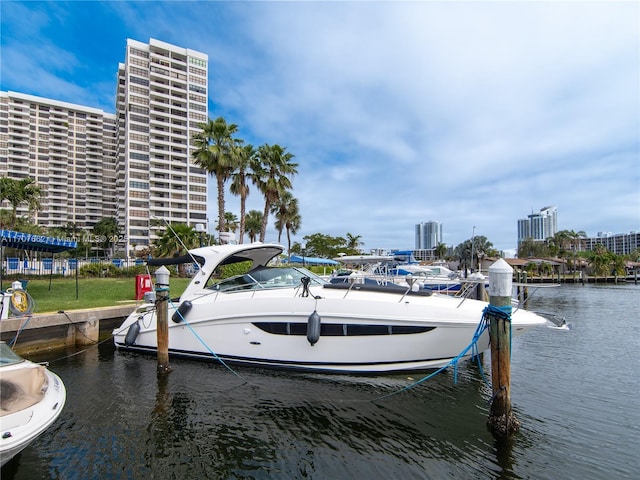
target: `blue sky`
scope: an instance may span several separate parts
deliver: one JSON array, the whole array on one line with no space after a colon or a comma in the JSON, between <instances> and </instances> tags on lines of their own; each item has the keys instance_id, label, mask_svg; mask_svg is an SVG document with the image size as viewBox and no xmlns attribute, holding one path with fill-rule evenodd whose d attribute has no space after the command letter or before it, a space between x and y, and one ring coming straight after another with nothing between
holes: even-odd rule
<instances>
[{"instance_id":1,"label":"blue sky","mask_svg":"<svg viewBox=\"0 0 640 480\"><path fill-rule=\"evenodd\" d=\"M294 194L299 200L303 224L295 240L316 232L332 235L360 234L366 248L413 248L415 223L433 220L443 223L444 243L454 246L475 234L485 236L499 249L515 249L517 220L548 205L558 206L558 229L584 230L591 237L601 231L619 233L640 229L640 5L637 1L347 2L33 2L1 1L0 88L114 111L117 65L124 60L127 37L147 43L152 38L209 54L209 117L221 116L238 125L240 137L253 144L279 144L295 155L299 173L294 179ZM215 182L210 182L209 218L216 219ZM248 207L262 210L262 200L254 188ZM239 215L238 200L228 196L227 209ZM275 232L269 231L267 240L277 240Z\"/></svg>"}]
</instances>

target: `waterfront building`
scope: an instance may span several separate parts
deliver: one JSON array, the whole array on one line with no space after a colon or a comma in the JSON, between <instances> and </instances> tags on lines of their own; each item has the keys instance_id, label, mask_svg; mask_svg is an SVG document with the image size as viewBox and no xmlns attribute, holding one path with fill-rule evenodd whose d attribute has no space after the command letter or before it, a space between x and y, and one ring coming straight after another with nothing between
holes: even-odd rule
<instances>
[{"instance_id":1,"label":"waterfront building","mask_svg":"<svg viewBox=\"0 0 640 480\"><path fill-rule=\"evenodd\" d=\"M43 227L64 227L71 223L87 231L103 218L115 216L121 231L121 240L115 247L131 256L134 249L147 247L166 226L164 222L194 225L207 223L207 173L193 164L191 138L208 119L208 55L150 38L149 44L127 39L125 62L118 65L115 115L98 109L14 92L0 92L0 176L19 179L31 176L42 190L41 207L34 215L34 222ZM29 213L25 204L18 209L19 216ZM11 208L5 201L1 208Z\"/></svg>"},{"instance_id":2,"label":"waterfront building","mask_svg":"<svg viewBox=\"0 0 640 480\"><path fill-rule=\"evenodd\" d=\"M116 137L116 116L95 108L14 92L0 92L0 176L19 180L28 177L33 178L41 190L40 209L32 214L34 222L43 227L65 227L70 223L81 229L89 229L104 217L113 217L116 212L116 198L113 186L115 181ZM17 213L20 217L29 213L26 205L19 205ZM5 201L0 207L10 209L10 205Z\"/></svg>"},{"instance_id":3,"label":"waterfront building","mask_svg":"<svg viewBox=\"0 0 640 480\"><path fill-rule=\"evenodd\" d=\"M415 225L415 250L431 250L436 248L440 242L441 244L443 238L442 229L442 224L436 221L431 221L427 222L423 222Z\"/></svg>"},{"instance_id":4,"label":"waterfront building","mask_svg":"<svg viewBox=\"0 0 640 480\"><path fill-rule=\"evenodd\" d=\"M119 224L123 226L127 251L148 246L167 225L163 223L205 224L207 220L207 173L193 164L191 138L208 119L208 55L152 39L148 44L128 39L125 61L119 65L116 109L118 154L116 164L117 175L116 186L119 193L117 216Z\"/></svg>"},{"instance_id":5,"label":"waterfront building","mask_svg":"<svg viewBox=\"0 0 640 480\"><path fill-rule=\"evenodd\" d=\"M603 245L610 252L619 255L626 255L631 253L640 249L640 232L632 231L628 233L614 234L607 232L598 232L596 237L581 239L580 243L583 250L594 251L595 246L599 244Z\"/></svg>"},{"instance_id":6,"label":"waterfront building","mask_svg":"<svg viewBox=\"0 0 640 480\"><path fill-rule=\"evenodd\" d=\"M524 239L531 239L539 241L543 241L554 236L557 232L557 207L552 206L542 208L539 212L533 212L526 218L519 219L517 224L518 238L518 246Z\"/></svg>"}]
</instances>

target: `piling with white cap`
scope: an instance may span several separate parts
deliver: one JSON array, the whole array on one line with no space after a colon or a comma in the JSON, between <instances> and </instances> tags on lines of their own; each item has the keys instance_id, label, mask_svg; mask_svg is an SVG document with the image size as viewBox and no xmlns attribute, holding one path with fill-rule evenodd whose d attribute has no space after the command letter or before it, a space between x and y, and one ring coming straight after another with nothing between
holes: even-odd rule
<instances>
[{"instance_id":1,"label":"piling with white cap","mask_svg":"<svg viewBox=\"0 0 640 480\"><path fill-rule=\"evenodd\" d=\"M488 313L491 344L492 396L488 425L493 432L506 437L519 429L519 423L512 412L510 400L510 367L511 345L511 300L513 281L513 269L504 259L500 259L489 267L489 285L490 305Z\"/></svg>"},{"instance_id":2,"label":"piling with white cap","mask_svg":"<svg viewBox=\"0 0 640 480\"><path fill-rule=\"evenodd\" d=\"M157 354L157 369L158 373L167 373L171 371L169 364L168 341L168 311L169 283L170 271L164 266L162 266L155 271L156 281L156 300Z\"/></svg>"}]
</instances>

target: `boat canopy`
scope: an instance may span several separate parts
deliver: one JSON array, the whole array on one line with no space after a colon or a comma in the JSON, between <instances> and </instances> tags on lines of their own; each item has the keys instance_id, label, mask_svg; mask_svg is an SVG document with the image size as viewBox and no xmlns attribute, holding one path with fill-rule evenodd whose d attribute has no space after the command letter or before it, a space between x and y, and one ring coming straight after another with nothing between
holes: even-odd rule
<instances>
[{"instance_id":1,"label":"boat canopy","mask_svg":"<svg viewBox=\"0 0 640 480\"><path fill-rule=\"evenodd\" d=\"M57 253L73 249L77 247L77 242L71 240L26 233L8 230L0 230L0 240L2 246L16 249L42 252Z\"/></svg>"},{"instance_id":2,"label":"boat canopy","mask_svg":"<svg viewBox=\"0 0 640 480\"><path fill-rule=\"evenodd\" d=\"M290 263L299 263L313 265L338 265L339 262L330 259L315 257L300 256L296 255L292 255L290 259Z\"/></svg>"}]
</instances>

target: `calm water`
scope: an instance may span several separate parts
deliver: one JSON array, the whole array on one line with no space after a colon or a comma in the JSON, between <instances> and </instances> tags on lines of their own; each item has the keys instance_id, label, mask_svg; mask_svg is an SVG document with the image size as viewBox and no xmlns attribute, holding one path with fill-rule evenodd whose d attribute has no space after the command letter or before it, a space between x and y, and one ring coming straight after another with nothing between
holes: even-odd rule
<instances>
[{"instance_id":1,"label":"calm water","mask_svg":"<svg viewBox=\"0 0 640 480\"><path fill-rule=\"evenodd\" d=\"M559 314L576 327L569 332L543 328L514 339L512 365L512 404L522 429L508 442L497 442L485 428L490 392L477 366L466 363L459 368L457 385L452 370L401 394L374 401L411 383L406 375L371 377L333 376L287 373L244 368L235 370L242 378L215 364L172 360L173 371L164 381L156 375L156 358L115 352L110 341L58 361L66 352L57 352L34 360L54 360L49 367L62 377L69 393L65 409L53 427L2 469L2 480L135 478L180 479L394 479L430 478L481 479L636 479L640 468L640 286L566 286L538 291L528 308ZM482 361L489 377L489 355Z\"/></svg>"}]
</instances>

